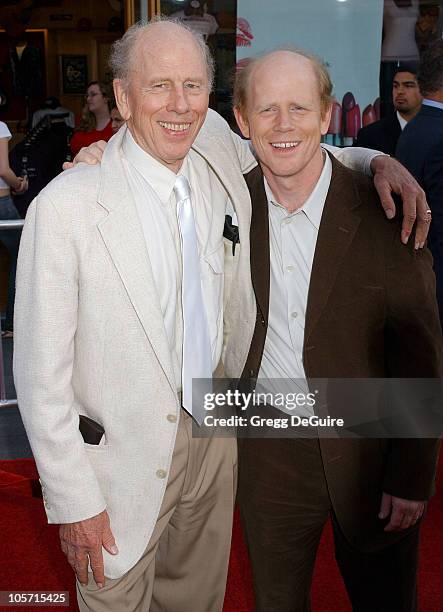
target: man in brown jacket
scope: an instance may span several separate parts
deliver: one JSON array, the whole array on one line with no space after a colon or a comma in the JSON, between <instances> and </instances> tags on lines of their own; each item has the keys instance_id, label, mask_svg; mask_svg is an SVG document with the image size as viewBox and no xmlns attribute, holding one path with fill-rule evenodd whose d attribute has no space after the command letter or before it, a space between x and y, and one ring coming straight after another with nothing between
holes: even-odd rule
<instances>
[{"instance_id":1,"label":"man in brown jacket","mask_svg":"<svg viewBox=\"0 0 443 612\"><path fill-rule=\"evenodd\" d=\"M247 378L280 379L333 378L439 378L442 372L442 343L435 296L435 282L429 253L401 245L396 221L387 223L374 201L377 196L370 181L333 160L320 148L321 136L326 133L330 117L331 83L325 67L315 57L289 50L274 52L254 61L238 76L234 100L236 119L244 135L251 139L261 165L245 176L252 198L251 249L252 278L257 302L257 324L243 376ZM253 569L257 612L304 612L310 610L309 592L318 543L328 515L332 518L337 560L355 612L411 612L417 609L416 582L419 529L427 498L432 494L439 443L431 439L241 439L239 445L239 497Z\"/></svg>"}]
</instances>

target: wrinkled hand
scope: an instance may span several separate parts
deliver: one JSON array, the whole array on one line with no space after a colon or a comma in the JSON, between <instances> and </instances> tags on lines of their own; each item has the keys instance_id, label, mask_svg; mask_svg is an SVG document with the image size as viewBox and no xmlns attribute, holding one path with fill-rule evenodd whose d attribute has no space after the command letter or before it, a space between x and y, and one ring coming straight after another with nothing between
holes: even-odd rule
<instances>
[{"instance_id":1,"label":"wrinkled hand","mask_svg":"<svg viewBox=\"0 0 443 612\"><path fill-rule=\"evenodd\" d=\"M105 584L104 568L102 546L111 554L119 554L110 526L109 516L105 510L99 514L91 518L78 522L60 525L59 532L62 550L73 568L80 583L85 586L88 582L88 556L96 585L100 588Z\"/></svg>"},{"instance_id":2,"label":"wrinkled hand","mask_svg":"<svg viewBox=\"0 0 443 612\"><path fill-rule=\"evenodd\" d=\"M402 197L404 216L402 225L401 240L406 245L415 222L417 223L414 248L423 248L429 229L430 216L426 213L429 209L424 191L410 173L396 160L388 156L378 155L371 162L371 169L374 175L374 184L388 219L394 218L395 212L395 205L390 192L394 192Z\"/></svg>"},{"instance_id":3,"label":"wrinkled hand","mask_svg":"<svg viewBox=\"0 0 443 612\"><path fill-rule=\"evenodd\" d=\"M107 141L100 140L86 147L81 148L77 154L72 162L65 162L63 165L63 171L73 167L78 163L82 162L86 163L90 165L94 165L101 162L102 156L107 144Z\"/></svg>"},{"instance_id":4,"label":"wrinkled hand","mask_svg":"<svg viewBox=\"0 0 443 612\"><path fill-rule=\"evenodd\" d=\"M383 493L380 509L378 517L385 520L390 514L390 520L384 529L385 532L398 531L402 531L415 524L423 515L426 505L426 501L419 501L407 500Z\"/></svg>"}]
</instances>

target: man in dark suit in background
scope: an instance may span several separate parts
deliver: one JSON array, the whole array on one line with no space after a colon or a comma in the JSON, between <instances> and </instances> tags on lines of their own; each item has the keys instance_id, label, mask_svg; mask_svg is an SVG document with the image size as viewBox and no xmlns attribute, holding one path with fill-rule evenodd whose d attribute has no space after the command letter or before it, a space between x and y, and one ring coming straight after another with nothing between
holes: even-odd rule
<instances>
[{"instance_id":1,"label":"man in dark suit in background","mask_svg":"<svg viewBox=\"0 0 443 612\"><path fill-rule=\"evenodd\" d=\"M417 68L412 64L401 64L394 76L392 90L392 95L395 113L389 115L376 122L361 128L358 133L357 137L356 146L364 147L379 150L394 156L398 139L407 123L417 114L420 108L422 98L419 89L417 81Z\"/></svg>"},{"instance_id":2,"label":"man in dark suit in background","mask_svg":"<svg viewBox=\"0 0 443 612\"><path fill-rule=\"evenodd\" d=\"M429 246L434 259L434 269L437 281L437 297L439 305L440 319L443 323L443 40L435 42L423 55L418 72L418 83L422 94L424 98L422 108L415 118L409 123L398 142L396 153L397 159L404 164L417 180L425 191L432 214L432 219L429 235Z\"/></svg>"},{"instance_id":3,"label":"man in dark suit in background","mask_svg":"<svg viewBox=\"0 0 443 612\"><path fill-rule=\"evenodd\" d=\"M442 370L442 347L430 253L401 245L397 222L387 223L375 204L377 196L369 179L342 166L320 149L320 139L329 126L332 84L325 68L318 60L299 51L277 51L253 61L238 75L234 97L236 119L244 135L251 140L261 165L245 175L252 199L251 242L251 271L258 311L244 316L256 326L242 377L259 379L262 388L284 379L305 383L311 378L440 377ZM433 491L439 442L419 439L373 439L283 438L239 439L239 501L252 563L257 612L306 612L310 610L309 592L318 544L328 515L332 517L337 560L355 612L415 612L419 528L426 501ZM361 414L363 397L352 403L353 413ZM286 416L273 406L269 413Z\"/></svg>"}]
</instances>

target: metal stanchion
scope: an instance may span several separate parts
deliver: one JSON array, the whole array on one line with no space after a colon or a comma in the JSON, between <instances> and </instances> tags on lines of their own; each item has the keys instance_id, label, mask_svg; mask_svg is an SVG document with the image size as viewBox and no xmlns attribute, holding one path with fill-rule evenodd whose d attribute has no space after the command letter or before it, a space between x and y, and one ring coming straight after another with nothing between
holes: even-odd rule
<instances>
[{"instance_id":1,"label":"metal stanchion","mask_svg":"<svg viewBox=\"0 0 443 612\"><path fill-rule=\"evenodd\" d=\"M5 379L4 372L3 346L3 342L0 342L0 408L5 407L12 407L17 406L17 400L15 399L8 400L6 397ZM14 230L21 229L24 224L24 219L19 219L17 220L0 220L0 230Z\"/></svg>"},{"instance_id":2,"label":"metal stanchion","mask_svg":"<svg viewBox=\"0 0 443 612\"><path fill-rule=\"evenodd\" d=\"M14 220L0 220L0 230L5 230L22 229L22 228L24 224L24 219L18 219Z\"/></svg>"}]
</instances>

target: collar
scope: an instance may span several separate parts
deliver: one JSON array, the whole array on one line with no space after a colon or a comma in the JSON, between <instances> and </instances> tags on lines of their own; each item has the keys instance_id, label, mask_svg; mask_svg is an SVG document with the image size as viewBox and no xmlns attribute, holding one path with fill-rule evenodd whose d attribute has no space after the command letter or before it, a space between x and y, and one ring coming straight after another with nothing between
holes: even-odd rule
<instances>
[{"instance_id":1,"label":"collar","mask_svg":"<svg viewBox=\"0 0 443 612\"><path fill-rule=\"evenodd\" d=\"M434 100L428 99L423 99L422 104L425 105L437 108L443 110L443 103Z\"/></svg>"},{"instance_id":2,"label":"collar","mask_svg":"<svg viewBox=\"0 0 443 612\"><path fill-rule=\"evenodd\" d=\"M328 154L326 154L322 171L320 176L313 190L301 208L287 215L289 217L298 214L303 211L314 227L318 230L320 226L324 205L330 185L332 173L332 164ZM286 211L276 200L268 183L265 177L263 176L265 191L268 202Z\"/></svg>"},{"instance_id":3,"label":"collar","mask_svg":"<svg viewBox=\"0 0 443 612\"><path fill-rule=\"evenodd\" d=\"M400 111L396 111L396 115L402 131L404 129L408 122L403 118L399 112Z\"/></svg>"},{"instance_id":4,"label":"collar","mask_svg":"<svg viewBox=\"0 0 443 612\"><path fill-rule=\"evenodd\" d=\"M155 159L141 148L135 141L129 129L126 129L122 142L122 152L124 157L130 164L146 181L152 188L158 196L162 204L166 205L172 194L177 175ZM185 174L184 170L185 162L180 170L180 174Z\"/></svg>"}]
</instances>

